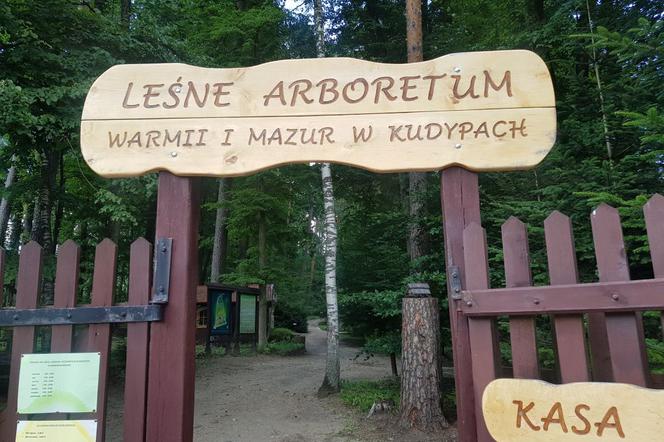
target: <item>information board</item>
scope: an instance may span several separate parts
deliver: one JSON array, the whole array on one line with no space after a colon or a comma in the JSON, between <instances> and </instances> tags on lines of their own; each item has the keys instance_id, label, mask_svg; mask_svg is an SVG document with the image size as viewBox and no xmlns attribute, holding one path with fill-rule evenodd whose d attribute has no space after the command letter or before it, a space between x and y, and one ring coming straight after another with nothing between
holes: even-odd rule
<instances>
[{"instance_id":1,"label":"information board","mask_svg":"<svg viewBox=\"0 0 664 442\"><path fill-rule=\"evenodd\" d=\"M353 165L376 171L436 170L451 165L461 165L474 170L508 170L534 167L547 155L556 138L555 96L547 66L537 54L523 50L450 54L433 60L406 64L385 64L345 58L283 60L247 68L211 69L179 64L118 65L109 69L94 82L85 101L81 125L81 147L83 156L94 172L107 177L133 176L164 169L180 175L238 176L287 163L332 162Z\"/></svg>"},{"instance_id":2,"label":"information board","mask_svg":"<svg viewBox=\"0 0 664 442\"><path fill-rule=\"evenodd\" d=\"M210 290L208 295L209 319L210 335L227 335L232 333L232 320L231 299L232 293L228 291L222 291Z\"/></svg>"},{"instance_id":3,"label":"information board","mask_svg":"<svg viewBox=\"0 0 664 442\"><path fill-rule=\"evenodd\" d=\"M482 409L487 428L496 442L521 442L650 441L663 440L664 430L664 391L646 389L632 385L615 383L577 383L554 385L536 380L514 379L498 379L488 385L483 394Z\"/></svg>"},{"instance_id":4,"label":"information board","mask_svg":"<svg viewBox=\"0 0 664 442\"><path fill-rule=\"evenodd\" d=\"M100 367L100 353L52 353L48 354L22 354L19 375L17 411L20 414L50 413L72 413L95 412L97 408L97 402Z\"/></svg>"},{"instance_id":5,"label":"information board","mask_svg":"<svg viewBox=\"0 0 664 442\"><path fill-rule=\"evenodd\" d=\"M241 334L252 334L256 333L256 296L252 295L240 294L240 319L239 330Z\"/></svg>"},{"instance_id":6,"label":"information board","mask_svg":"<svg viewBox=\"0 0 664 442\"><path fill-rule=\"evenodd\" d=\"M97 425L97 421L93 420L71 420L67 421L17 421L16 442L33 442L37 441L44 442L94 442L96 439Z\"/></svg>"}]
</instances>

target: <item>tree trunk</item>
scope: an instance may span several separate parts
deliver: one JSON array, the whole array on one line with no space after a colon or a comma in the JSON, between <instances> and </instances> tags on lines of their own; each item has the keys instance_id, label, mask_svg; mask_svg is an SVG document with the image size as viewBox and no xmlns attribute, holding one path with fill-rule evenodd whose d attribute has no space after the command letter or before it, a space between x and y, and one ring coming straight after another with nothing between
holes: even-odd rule
<instances>
[{"instance_id":1,"label":"tree trunk","mask_svg":"<svg viewBox=\"0 0 664 442\"><path fill-rule=\"evenodd\" d=\"M423 255L422 248L422 230L419 222L420 214L422 207L422 198L421 194L424 189L426 174L419 172L409 172L409 217L410 221L407 247L413 271L417 270L417 260ZM406 7L407 35L407 54L409 63L419 62L423 61L422 35L422 5L421 0L406 0Z\"/></svg>"},{"instance_id":2,"label":"tree trunk","mask_svg":"<svg viewBox=\"0 0 664 442\"><path fill-rule=\"evenodd\" d=\"M230 187L230 180L228 178L219 180L217 204L219 205L216 210L215 228L212 258L211 266L210 281L214 283L219 282L221 274L223 274L223 269L225 262L227 243L227 230L228 208L221 205L227 200L227 191Z\"/></svg>"},{"instance_id":3,"label":"tree trunk","mask_svg":"<svg viewBox=\"0 0 664 442\"><path fill-rule=\"evenodd\" d=\"M340 391L339 331L336 274L337 228L336 224L335 205L330 163L322 163L321 171L324 205L325 220L324 224L325 228L323 249L325 261L325 285L327 320L327 344L325 377L321 386L318 391L318 396L323 397ZM316 41L317 57L322 59L325 55L323 9L322 0L314 0L314 20L317 37Z\"/></svg>"},{"instance_id":4,"label":"tree trunk","mask_svg":"<svg viewBox=\"0 0 664 442\"><path fill-rule=\"evenodd\" d=\"M268 333L267 327L268 317L266 293L266 281L264 280L260 287L259 303L258 326L258 348L262 349L267 345ZM264 273L266 265L266 237L267 231L265 215L261 212L259 216L258 227L258 258L259 270L261 278L264 278Z\"/></svg>"},{"instance_id":5,"label":"tree trunk","mask_svg":"<svg viewBox=\"0 0 664 442\"><path fill-rule=\"evenodd\" d=\"M128 29L130 24L131 9L131 5L132 1L130 0L120 0L120 18L121 22L126 29Z\"/></svg>"},{"instance_id":6,"label":"tree trunk","mask_svg":"<svg viewBox=\"0 0 664 442\"><path fill-rule=\"evenodd\" d=\"M441 404L441 396L439 388L441 377L439 358L439 312L437 298L429 297L407 297L403 298L402 315L402 348L401 398L399 422L402 427L416 429L426 432L437 432L447 427L447 423L442 413Z\"/></svg>"},{"instance_id":7,"label":"tree trunk","mask_svg":"<svg viewBox=\"0 0 664 442\"><path fill-rule=\"evenodd\" d=\"M8 169L4 187L5 193L0 202L0 244L4 244L5 242L7 227L10 213L9 205L9 201L7 193L9 189L12 185L15 178L16 171L16 167L12 163L12 166ZM13 156L11 161L14 162L16 156Z\"/></svg>"}]
</instances>

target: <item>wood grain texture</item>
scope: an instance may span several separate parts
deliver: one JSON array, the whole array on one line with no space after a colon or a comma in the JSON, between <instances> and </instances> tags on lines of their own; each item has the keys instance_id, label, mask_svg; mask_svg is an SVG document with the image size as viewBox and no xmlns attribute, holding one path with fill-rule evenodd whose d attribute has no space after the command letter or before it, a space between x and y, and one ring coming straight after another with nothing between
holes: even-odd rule
<instances>
[{"instance_id":1,"label":"wood grain texture","mask_svg":"<svg viewBox=\"0 0 664 442\"><path fill-rule=\"evenodd\" d=\"M196 287L198 283L198 225L199 215L198 180L193 178L181 178L163 171L159 177L156 231L156 237L173 238L169 303L164 309L164 320L151 324L150 337L146 442L191 442L193 437L195 342Z\"/></svg>"},{"instance_id":2,"label":"wood grain texture","mask_svg":"<svg viewBox=\"0 0 664 442\"><path fill-rule=\"evenodd\" d=\"M589 321L591 340L591 348L597 342L606 342L606 348L599 353L593 350L593 358L600 356L601 360L593 360L593 370L604 377L609 374L605 372L606 366L610 367L612 379L598 379L629 383L647 387L649 375L642 321L640 312L630 313L603 314L589 314ZM591 213L591 223L600 282L626 281L630 279L629 268L618 211L614 208L602 203ZM592 340L593 336L603 338Z\"/></svg>"},{"instance_id":3,"label":"wood grain texture","mask_svg":"<svg viewBox=\"0 0 664 442\"><path fill-rule=\"evenodd\" d=\"M355 115L316 117L278 117L223 119L182 119L132 120L128 119L81 121L81 147L84 158L96 173L109 177L133 176L157 170L167 170L179 175L239 176L290 163L327 162L351 165L378 172L392 172L412 170L429 171L456 164L478 171L527 169L540 163L554 144L556 133L556 114L553 108L511 109L502 110L385 114L371 116Z\"/></svg>"},{"instance_id":4,"label":"wood grain texture","mask_svg":"<svg viewBox=\"0 0 664 442\"><path fill-rule=\"evenodd\" d=\"M473 170L508 170L530 168L539 163L553 146L556 133L555 97L547 67L537 55L525 50L452 54L427 62L391 65L348 59L283 60L249 68L207 69L179 64L117 65L103 73L91 87L84 106L81 128L81 147L84 158L95 172L106 177L132 176L164 169L178 175L239 176L288 163L327 162L347 164L381 172L437 170L457 164Z\"/></svg>"},{"instance_id":5,"label":"wood grain texture","mask_svg":"<svg viewBox=\"0 0 664 442\"><path fill-rule=\"evenodd\" d=\"M582 315L556 315L554 319L554 330L557 349L558 366L562 383L589 381L589 371L585 341L585 333ZM578 271L571 220L565 215L555 210L546 219L544 223L545 238L550 282L553 285L578 283Z\"/></svg>"},{"instance_id":6,"label":"wood grain texture","mask_svg":"<svg viewBox=\"0 0 664 442\"><path fill-rule=\"evenodd\" d=\"M463 287L466 287L467 280L464 255L463 236L464 229L473 222L480 224L479 184L477 174L458 167L452 167L441 171L441 203L443 219L445 255L448 289L448 299L451 328L455 377L457 413L458 417L457 426L460 442L474 442L477 437L474 392L468 317L464 316L456 301L452 299L449 283L452 279L452 267L457 266Z\"/></svg>"},{"instance_id":7,"label":"wood grain texture","mask_svg":"<svg viewBox=\"0 0 664 442\"><path fill-rule=\"evenodd\" d=\"M527 233L526 225L515 217L510 217L501 227L505 271L506 287L522 287L532 285L532 281ZM521 378L539 378L538 358L534 318L522 317L510 317L510 336L514 377Z\"/></svg>"},{"instance_id":8,"label":"wood grain texture","mask_svg":"<svg viewBox=\"0 0 664 442\"><path fill-rule=\"evenodd\" d=\"M100 370L97 408L96 417L98 423L96 442L105 442L107 398L108 391L108 372L111 343L111 324L91 324L88 331L87 352L100 352ZM97 245L95 252L91 306L112 306L114 300L117 257L117 245L107 237Z\"/></svg>"},{"instance_id":9,"label":"wood grain texture","mask_svg":"<svg viewBox=\"0 0 664 442\"><path fill-rule=\"evenodd\" d=\"M91 87L85 102L82 120L223 117L323 116L349 114L366 114L455 110L495 109L530 107L555 107L555 100L551 78L545 63L537 54L524 50L506 51L456 53L419 63L397 64L384 64L348 58L332 58L281 60L247 68L213 69L179 64L165 64L117 65L110 68L97 79ZM352 103L339 96L335 102L326 103L334 98L332 93L325 94L321 104L319 81L331 78L337 80L340 96L345 85L363 77L370 85L365 99ZM220 96L216 106L212 96L200 107L191 96L188 106L183 107L191 81L202 102L206 84L210 85L208 93L214 92L214 83L234 83L222 89L230 94ZM490 88L486 98L484 92L484 71L488 71L494 82L500 83L506 70L511 72L511 96ZM306 96L312 101L308 103L299 95L295 104L291 105L295 86L290 84L297 79L310 80L313 86ZM371 85L377 78L393 77L395 84L388 92L397 99L387 99L383 93L379 94L379 102L375 103L377 84ZM460 96L469 88L472 76L476 76L475 88L479 98L466 97L459 99L452 94L456 76L460 77L458 91ZM264 96L270 93L280 81L284 81L285 103L273 98L266 106ZM163 108L162 102L174 103L167 89L176 83L181 83L180 92L173 91L180 98L180 104L172 108ZM358 83L347 94L352 102L364 93L364 86ZM430 75L446 75L435 83L433 97L429 99L431 81L423 78ZM150 99L147 108L143 106L148 84L162 86L152 88L151 93L161 93ZM403 77L416 77L408 85L407 100L403 99ZM133 107L123 107L129 82L134 84L125 105ZM306 88L302 83L300 91Z\"/></svg>"},{"instance_id":10,"label":"wood grain texture","mask_svg":"<svg viewBox=\"0 0 664 442\"><path fill-rule=\"evenodd\" d=\"M14 441L16 431L18 386L21 355L25 353L32 353L35 333L35 327L26 326L24 327L14 327L13 332L11 360L9 382L7 397L7 405L3 413L2 441ZM19 258L19 267L17 281L16 309L33 309L37 307L41 285L42 269L42 247L37 243L32 241L22 246Z\"/></svg>"},{"instance_id":11,"label":"wood grain texture","mask_svg":"<svg viewBox=\"0 0 664 442\"><path fill-rule=\"evenodd\" d=\"M81 249L73 240L68 240L58 248L55 286L54 307L59 308L64 308L75 307L79 283L79 264ZM51 343L51 352L55 353L72 351L72 337L73 327L70 325L52 326Z\"/></svg>"},{"instance_id":12,"label":"wood grain texture","mask_svg":"<svg viewBox=\"0 0 664 442\"><path fill-rule=\"evenodd\" d=\"M149 323L134 323L127 325L127 352L124 401L125 399L123 440L127 442L143 442L145 438L145 431L147 396L147 385L149 338ZM130 267L128 297L129 305L147 305L150 299L152 256L152 245L142 237L132 243L130 251Z\"/></svg>"},{"instance_id":13,"label":"wood grain texture","mask_svg":"<svg viewBox=\"0 0 664 442\"><path fill-rule=\"evenodd\" d=\"M475 409L477 420L477 442L492 442L491 437L481 416L481 401L483 392L486 386L496 378L500 357L496 347L497 337L494 318L468 318L468 328L471 350L473 384L475 401ZM489 289L489 271L485 230L478 224L474 222L465 228L463 234L464 256L464 263L466 271L467 289Z\"/></svg>"},{"instance_id":14,"label":"wood grain texture","mask_svg":"<svg viewBox=\"0 0 664 442\"><path fill-rule=\"evenodd\" d=\"M661 440L664 429L664 409L660 406L664 398L664 391L646 389L627 384L605 383L577 383L554 385L535 380L499 379L489 385L485 391L482 402L483 412L490 432L497 442L519 442L648 441ZM519 407L522 412L519 417Z\"/></svg>"}]
</instances>

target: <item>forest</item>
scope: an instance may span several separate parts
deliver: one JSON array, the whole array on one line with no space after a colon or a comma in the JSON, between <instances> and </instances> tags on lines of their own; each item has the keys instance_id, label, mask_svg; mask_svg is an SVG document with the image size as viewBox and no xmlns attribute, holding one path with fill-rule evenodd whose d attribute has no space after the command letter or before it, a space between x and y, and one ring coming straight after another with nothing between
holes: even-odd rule
<instances>
[{"instance_id":1,"label":"forest","mask_svg":"<svg viewBox=\"0 0 664 442\"><path fill-rule=\"evenodd\" d=\"M5 0L0 3L0 173L4 184L0 209L0 240L7 253L4 306L13 306L19 249L34 239L45 248L43 304L52 303L57 245L71 238L82 246L81 303L89 301L95 245L107 236L119 245L117 300L126 299L129 245L139 236L154 240L157 174L128 179L103 179L90 170L81 156L79 144L80 119L85 96L93 81L113 64L183 62L202 67L244 67L282 59L317 57L316 34L310 0ZM597 281L596 267L589 213L602 202L617 208L622 218L632 279L653 277L641 206L655 193L664 191L664 14L661 1L643 0L422 0L423 50L425 60L456 52L507 49L529 49L546 61L554 83L558 122L556 145L540 166L528 171L480 174L482 222L487 233L491 287L505 286L500 226L513 215L528 226L534 285L548 284L543 222L554 209L572 217L581 282ZM410 186L408 173L378 174L342 165L331 165L338 233L337 278L341 332L361 340L366 355L400 353L401 301L409 282L427 282L441 306L441 328L444 365L452 366L440 196L440 172L425 173L419 186ZM202 180L199 244L199 280L236 285L274 283L279 296L275 322L284 325L313 316L325 317L324 208L319 164L287 165L245 177ZM325 55L351 57L383 63L407 62L405 4L396 0L323 0ZM659 315L645 314L650 362L664 371L664 348L659 335ZM542 366L554 365L548 322L540 322ZM416 244L412 240L412 230L419 232ZM509 350L502 353L508 364Z\"/></svg>"}]
</instances>

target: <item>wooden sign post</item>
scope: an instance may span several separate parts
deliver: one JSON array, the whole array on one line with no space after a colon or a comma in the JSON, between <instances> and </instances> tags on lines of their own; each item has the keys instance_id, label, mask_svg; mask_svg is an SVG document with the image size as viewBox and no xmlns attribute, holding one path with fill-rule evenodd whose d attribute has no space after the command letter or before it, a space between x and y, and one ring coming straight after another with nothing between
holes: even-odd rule
<instances>
[{"instance_id":1,"label":"wooden sign post","mask_svg":"<svg viewBox=\"0 0 664 442\"><path fill-rule=\"evenodd\" d=\"M512 442L619 441L650 441L661 440L664 433L664 409L661 405L664 400L664 391L650 390L626 384L608 383L576 383L560 385L552 385L538 380L510 379L497 379L489 384L484 392L482 403L483 414L488 430L497 442Z\"/></svg>"},{"instance_id":2,"label":"wooden sign post","mask_svg":"<svg viewBox=\"0 0 664 442\"><path fill-rule=\"evenodd\" d=\"M350 59L283 60L248 68L208 69L179 64L116 65L97 78L86 99L81 126L81 147L84 158L95 172L108 177L133 176L164 169L179 175L233 176L246 174L288 163L331 162L347 164L381 172L437 170L455 164L474 170L509 170L533 167L543 159L555 141L556 126L555 101L551 80L545 63L533 52L519 50L454 54L424 62L399 65L382 64Z\"/></svg>"}]
</instances>

